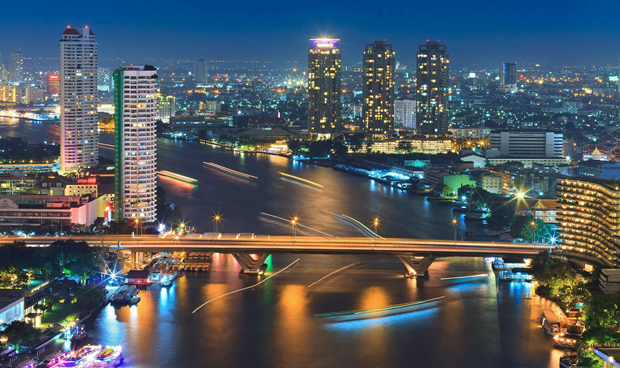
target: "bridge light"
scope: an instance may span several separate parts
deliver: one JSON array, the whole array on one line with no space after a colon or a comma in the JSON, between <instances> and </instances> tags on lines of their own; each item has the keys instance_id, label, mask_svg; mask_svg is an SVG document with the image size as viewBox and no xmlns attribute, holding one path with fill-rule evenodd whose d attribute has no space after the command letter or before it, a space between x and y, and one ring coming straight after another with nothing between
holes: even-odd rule
<instances>
[{"instance_id":1,"label":"bridge light","mask_svg":"<svg viewBox=\"0 0 620 368\"><path fill-rule=\"evenodd\" d=\"M523 198L525 197L525 193L521 192L518 192L516 195L517 198Z\"/></svg>"}]
</instances>

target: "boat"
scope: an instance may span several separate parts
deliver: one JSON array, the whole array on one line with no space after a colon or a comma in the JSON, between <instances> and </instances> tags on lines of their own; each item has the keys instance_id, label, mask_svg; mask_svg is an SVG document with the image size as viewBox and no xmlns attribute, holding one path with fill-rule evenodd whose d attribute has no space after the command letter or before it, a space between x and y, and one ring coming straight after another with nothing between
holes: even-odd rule
<instances>
[{"instance_id":1,"label":"boat","mask_svg":"<svg viewBox=\"0 0 620 368\"><path fill-rule=\"evenodd\" d=\"M452 210L453 212L460 213L485 213L488 211L484 210L475 208L469 208L465 206L460 206L462 207L453 207Z\"/></svg>"},{"instance_id":2,"label":"boat","mask_svg":"<svg viewBox=\"0 0 620 368\"><path fill-rule=\"evenodd\" d=\"M123 362L122 347L120 346L108 346L104 349L98 354L95 360L93 367L101 368L108 367L115 367L119 365Z\"/></svg>"},{"instance_id":3,"label":"boat","mask_svg":"<svg viewBox=\"0 0 620 368\"><path fill-rule=\"evenodd\" d=\"M121 305L133 305L138 303L141 299L140 297L134 295L120 294L119 294L115 296L115 297L111 302L112 304Z\"/></svg>"},{"instance_id":4,"label":"boat","mask_svg":"<svg viewBox=\"0 0 620 368\"><path fill-rule=\"evenodd\" d=\"M561 323L558 317L553 311L549 310L544 310L541 315L540 320L541 325L544 329L546 334L550 336L554 336L561 333Z\"/></svg>"},{"instance_id":5,"label":"boat","mask_svg":"<svg viewBox=\"0 0 620 368\"><path fill-rule=\"evenodd\" d=\"M505 233L510 232L510 230L509 228L505 228L501 230L491 230L486 232L486 235L489 236L498 236Z\"/></svg>"},{"instance_id":6,"label":"boat","mask_svg":"<svg viewBox=\"0 0 620 368\"><path fill-rule=\"evenodd\" d=\"M60 351L45 359L44 364L43 366L47 368L62 367L65 360L69 357L70 353L65 351Z\"/></svg>"},{"instance_id":7,"label":"boat","mask_svg":"<svg viewBox=\"0 0 620 368\"><path fill-rule=\"evenodd\" d=\"M471 215L469 214L465 216L465 219L471 221L481 221L487 219L487 213L483 213L479 215Z\"/></svg>"},{"instance_id":8,"label":"boat","mask_svg":"<svg viewBox=\"0 0 620 368\"><path fill-rule=\"evenodd\" d=\"M467 229L466 234L467 237L475 237L477 234L475 230L476 229Z\"/></svg>"},{"instance_id":9,"label":"boat","mask_svg":"<svg viewBox=\"0 0 620 368\"><path fill-rule=\"evenodd\" d=\"M75 332L71 338L71 341L74 342L78 341L85 338L89 337L89 334L87 333L86 332L83 325L77 325L78 329L77 332Z\"/></svg>"},{"instance_id":10,"label":"boat","mask_svg":"<svg viewBox=\"0 0 620 368\"><path fill-rule=\"evenodd\" d=\"M102 351L101 345L86 345L80 349L70 354L64 362L63 367L72 367L80 365L87 365L94 360L97 355Z\"/></svg>"},{"instance_id":11,"label":"boat","mask_svg":"<svg viewBox=\"0 0 620 368\"><path fill-rule=\"evenodd\" d=\"M41 362L34 360L30 359L21 363L16 367L20 368L34 368Z\"/></svg>"},{"instance_id":12,"label":"boat","mask_svg":"<svg viewBox=\"0 0 620 368\"><path fill-rule=\"evenodd\" d=\"M210 267L210 264L206 263L202 266L202 271L209 271Z\"/></svg>"},{"instance_id":13,"label":"boat","mask_svg":"<svg viewBox=\"0 0 620 368\"><path fill-rule=\"evenodd\" d=\"M258 177L247 174L234 170L225 167L211 162L203 162L204 164L213 169L239 178L252 180L256 180L259 178Z\"/></svg>"}]
</instances>

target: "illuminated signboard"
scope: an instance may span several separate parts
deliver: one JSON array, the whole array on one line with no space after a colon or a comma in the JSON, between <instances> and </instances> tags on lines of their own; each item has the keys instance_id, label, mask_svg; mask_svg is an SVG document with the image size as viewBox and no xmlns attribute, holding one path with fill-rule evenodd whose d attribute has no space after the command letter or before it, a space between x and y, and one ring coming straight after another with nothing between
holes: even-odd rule
<instances>
[{"instance_id":1,"label":"illuminated signboard","mask_svg":"<svg viewBox=\"0 0 620 368\"><path fill-rule=\"evenodd\" d=\"M338 39L312 39L312 48L329 49L338 48Z\"/></svg>"},{"instance_id":2,"label":"illuminated signboard","mask_svg":"<svg viewBox=\"0 0 620 368\"><path fill-rule=\"evenodd\" d=\"M78 179L77 184L88 184L93 185L97 184L97 178L91 177L89 178L80 178Z\"/></svg>"}]
</instances>

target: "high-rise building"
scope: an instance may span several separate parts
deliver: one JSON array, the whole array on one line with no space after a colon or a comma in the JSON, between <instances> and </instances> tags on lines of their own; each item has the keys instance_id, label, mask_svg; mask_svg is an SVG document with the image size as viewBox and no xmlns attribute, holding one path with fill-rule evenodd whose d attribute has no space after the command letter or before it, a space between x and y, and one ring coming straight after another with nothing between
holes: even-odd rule
<instances>
[{"instance_id":1,"label":"high-rise building","mask_svg":"<svg viewBox=\"0 0 620 368\"><path fill-rule=\"evenodd\" d=\"M416 130L416 100L402 99L404 100L394 100L394 116L395 122L402 125L405 129L410 130Z\"/></svg>"},{"instance_id":2,"label":"high-rise building","mask_svg":"<svg viewBox=\"0 0 620 368\"><path fill-rule=\"evenodd\" d=\"M166 123L170 123L170 118L175 116L176 110L176 101L175 97L171 95L165 95L159 90L156 97L157 101L157 114L156 119ZM202 101L200 103L202 106Z\"/></svg>"},{"instance_id":3,"label":"high-rise building","mask_svg":"<svg viewBox=\"0 0 620 368\"><path fill-rule=\"evenodd\" d=\"M45 91L37 87L28 85L23 87L23 98L22 102L25 104L38 103L44 102L45 95Z\"/></svg>"},{"instance_id":4,"label":"high-rise building","mask_svg":"<svg viewBox=\"0 0 620 368\"><path fill-rule=\"evenodd\" d=\"M207 83L208 74L207 67L207 63L205 59L201 59L194 61L194 76L196 83L201 84Z\"/></svg>"},{"instance_id":5,"label":"high-rise building","mask_svg":"<svg viewBox=\"0 0 620 368\"><path fill-rule=\"evenodd\" d=\"M127 219L138 219L144 222L152 222L156 220L157 155L156 127L155 120L156 116L157 72L155 67L148 65L143 66L124 66L113 73L115 106L114 121L115 155L115 201L114 216L116 220Z\"/></svg>"},{"instance_id":6,"label":"high-rise building","mask_svg":"<svg viewBox=\"0 0 620 368\"><path fill-rule=\"evenodd\" d=\"M60 132L61 148L61 168L63 172L72 171L82 167L96 166L98 162L98 145L99 137L97 127L97 78L98 46L93 31L87 27L81 28L66 28L60 41L60 96L61 118Z\"/></svg>"},{"instance_id":7,"label":"high-rise building","mask_svg":"<svg viewBox=\"0 0 620 368\"><path fill-rule=\"evenodd\" d=\"M563 178L557 182L557 192L558 204L562 207L559 212L560 222L561 241L560 246L564 252L569 252L579 255L594 257L608 265L617 265L620 248L620 223L618 219L620 212L620 188L616 182L603 180L580 178Z\"/></svg>"},{"instance_id":8,"label":"high-rise building","mask_svg":"<svg viewBox=\"0 0 620 368\"><path fill-rule=\"evenodd\" d=\"M14 83L18 83L23 81L23 54L21 50L11 53L8 65L9 81Z\"/></svg>"},{"instance_id":9,"label":"high-rise building","mask_svg":"<svg viewBox=\"0 0 620 368\"><path fill-rule=\"evenodd\" d=\"M329 138L335 136L341 128L341 55L337 39L323 38L321 39L311 39L311 47L309 51L308 72L308 130L313 138Z\"/></svg>"},{"instance_id":10,"label":"high-rise building","mask_svg":"<svg viewBox=\"0 0 620 368\"><path fill-rule=\"evenodd\" d=\"M110 68L103 67L99 67L101 68L98 68L97 79L97 90L107 92L111 91L112 87L112 79L111 72Z\"/></svg>"},{"instance_id":11,"label":"high-rise building","mask_svg":"<svg viewBox=\"0 0 620 368\"><path fill-rule=\"evenodd\" d=\"M364 129L366 134L381 138L391 138L394 132L394 113L395 55L391 44L386 44L385 41L378 41L374 40L372 44L366 44L363 56L363 71L362 75L363 93L363 105L362 114Z\"/></svg>"},{"instance_id":12,"label":"high-rise building","mask_svg":"<svg viewBox=\"0 0 620 368\"><path fill-rule=\"evenodd\" d=\"M502 62L500 66L500 70L499 74L500 78L500 85L505 86L517 87L517 64L513 62Z\"/></svg>"},{"instance_id":13,"label":"high-rise building","mask_svg":"<svg viewBox=\"0 0 620 368\"><path fill-rule=\"evenodd\" d=\"M427 43L419 45L419 50L417 54L417 65L416 74L417 78L416 87L416 121L418 133L430 135L443 135L448 133L448 118L447 114L449 87L449 56L446 45L439 44L439 41L427 41Z\"/></svg>"},{"instance_id":14,"label":"high-rise building","mask_svg":"<svg viewBox=\"0 0 620 368\"><path fill-rule=\"evenodd\" d=\"M46 78L46 91L48 95L59 95L60 93L60 78L58 74L48 74Z\"/></svg>"}]
</instances>

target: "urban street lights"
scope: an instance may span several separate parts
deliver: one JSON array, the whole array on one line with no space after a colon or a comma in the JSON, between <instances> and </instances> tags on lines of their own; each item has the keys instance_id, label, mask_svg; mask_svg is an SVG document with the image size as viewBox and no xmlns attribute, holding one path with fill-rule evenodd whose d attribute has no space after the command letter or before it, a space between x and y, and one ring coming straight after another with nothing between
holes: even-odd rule
<instances>
[{"instance_id":1,"label":"urban street lights","mask_svg":"<svg viewBox=\"0 0 620 368\"><path fill-rule=\"evenodd\" d=\"M139 234L138 230L140 227L140 221L139 219L135 219L134 224L134 231L138 236Z\"/></svg>"},{"instance_id":2,"label":"urban street lights","mask_svg":"<svg viewBox=\"0 0 620 368\"><path fill-rule=\"evenodd\" d=\"M298 221L298 217L296 215L291 221L291 222L293 229L293 233L294 239L295 241L296 233L296 225Z\"/></svg>"},{"instance_id":3,"label":"urban street lights","mask_svg":"<svg viewBox=\"0 0 620 368\"><path fill-rule=\"evenodd\" d=\"M454 239L455 243L457 239L456 236L457 236L456 231L457 219L452 219L453 228L454 232Z\"/></svg>"},{"instance_id":4,"label":"urban street lights","mask_svg":"<svg viewBox=\"0 0 620 368\"><path fill-rule=\"evenodd\" d=\"M533 243L535 242L534 237L535 223L536 225L535 221L531 221L530 226L531 224L531 242Z\"/></svg>"},{"instance_id":5,"label":"urban street lights","mask_svg":"<svg viewBox=\"0 0 620 368\"><path fill-rule=\"evenodd\" d=\"M215 215L214 218L214 232L217 233L218 233L218 224L221 218L221 216L219 215Z\"/></svg>"},{"instance_id":6,"label":"urban street lights","mask_svg":"<svg viewBox=\"0 0 620 368\"><path fill-rule=\"evenodd\" d=\"M379 219L377 216L376 218L374 218L373 222L375 234L375 246L377 243L378 234L377 231L378 231Z\"/></svg>"}]
</instances>

